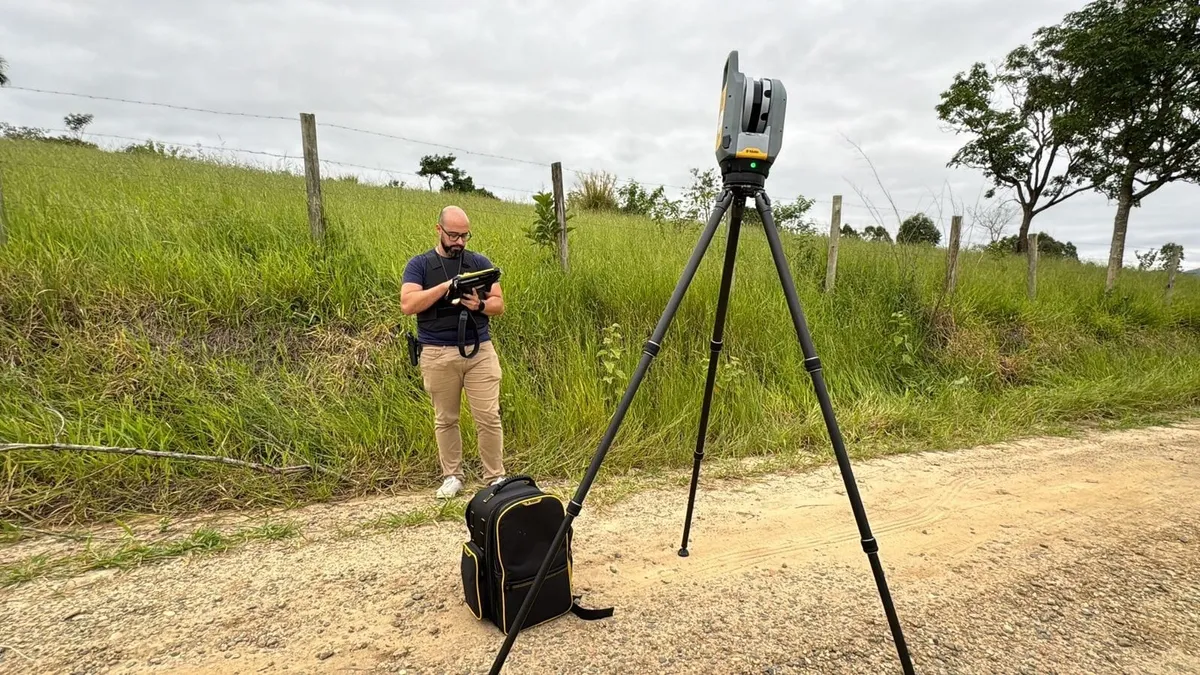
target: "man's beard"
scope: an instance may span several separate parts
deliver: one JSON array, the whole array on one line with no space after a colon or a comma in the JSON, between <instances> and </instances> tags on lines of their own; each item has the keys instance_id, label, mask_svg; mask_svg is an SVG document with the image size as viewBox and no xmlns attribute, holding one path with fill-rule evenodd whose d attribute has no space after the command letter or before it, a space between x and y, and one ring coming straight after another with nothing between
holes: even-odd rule
<instances>
[{"instance_id":1,"label":"man's beard","mask_svg":"<svg viewBox=\"0 0 1200 675\"><path fill-rule=\"evenodd\" d=\"M460 256L463 251L465 247L461 245L454 245L450 246L446 246L444 247L448 255L452 258L456 258Z\"/></svg>"}]
</instances>

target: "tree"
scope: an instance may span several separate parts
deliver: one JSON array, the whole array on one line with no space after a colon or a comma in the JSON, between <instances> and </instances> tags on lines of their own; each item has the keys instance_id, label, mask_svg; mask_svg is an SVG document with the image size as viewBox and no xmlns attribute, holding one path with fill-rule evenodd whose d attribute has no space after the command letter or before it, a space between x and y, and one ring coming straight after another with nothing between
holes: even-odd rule
<instances>
[{"instance_id":1,"label":"tree","mask_svg":"<svg viewBox=\"0 0 1200 675\"><path fill-rule=\"evenodd\" d=\"M636 182L630 181L617 191L619 199L618 209L622 212L627 214L644 216L658 222L686 222L682 200L672 200L667 197L663 186L657 186L653 191L649 191Z\"/></svg>"},{"instance_id":2,"label":"tree","mask_svg":"<svg viewBox=\"0 0 1200 675\"><path fill-rule=\"evenodd\" d=\"M457 168L451 168L449 177L442 184L441 191L446 192L450 192L471 193L476 191L476 187L474 183L473 178Z\"/></svg>"},{"instance_id":3,"label":"tree","mask_svg":"<svg viewBox=\"0 0 1200 675\"><path fill-rule=\"evenodd\" d=\"M432 180L435 176L445 183L457 176L461 172L453 165L456 160L455 154L448 155L427 155L422 157L417 175L427 178L430 191L432 191Z\"/></svg>"},{"instance_id":4,"label":"tree","mask_svg":"<svg viewBox=\"0 0 1200 675\"><path fill-rule=\"evenodd\" d=\"M1022 215L1018 237L1020 253L1027 249L1030 224L1036 215L1080 193L1094 188L1094 182L1087 180L1091 157L1084 149L1077 129L1061 121L1077 107L1072 95L1074 84L1073 79L1037 49L1023 45L1011 51L993 73L982 63L975 63L968 73L958 73L936 107L938 117L957 133L965 133L975 136L958 150L947 166L959 166L980 169L995 187L1014 190Z\"/></svg>"},{"instance_id":5,"label":"tree","mask_svg":"<svg viewBox=\"0 0 1200 675\"><path fill-rule=\"evenodd\" d=\"M1169 271L1172 259L1174 260L1176 266L1181 266L1184 259L1184 251L1183 246L1177 243L1172 242L1163 245L1160 251L1163 269Z\"/></svg>"},{"instance_id":6,"label":"tree","mask_svg":"<svg viewBox=\"0 0 1200 675\"><path fill-rule=\"evenodd\" d=\"M1074 93L1078 104L1065 118L1066 126L1084 136L1095 161L1089 173L1101 192L1117 202L1105 290L1111 293L1124 258L1124 247L1131 208L1168 183L1177 181L1200 182L1200 5L1194 0L1094 0L1082 9L1066 15L1060 24L1040 29L1034 36L1041 48L1075 78Z\"/></svg>"},{"instance_id":7,"label":"tree","mask_svg":"<svg viewBox=\"0 0 1200 675\"><path fill-rule=\"evenodd\" d=\"M663 186L659 186L652 192L648 191L639 183L631 181L618 190L619 200L619 210L628 214L635 215L650 216L656 206L666 199Z\"/></svg>"},{"instance_id":8,"label":"tree","mask_svg":"<svg viewBox=\"0 0 1200 675\"><path fill-rule=\"evenodd\" d=\"M842 237L861 238L858 232L853 229L849 224L844 224L839 232Z\"/></svg>"},{"instance_id":9,"label":"tree","mask_svg":"<svg viewBox=\"0 0 1200 675\"><path fill-rule=\"evenodd\" d=\"M1071 241L1061 242L1044 232L1038 234L1038 250L1040 255L1068 259L1078 261L1078 254L1076 246Z\"/></svg>"},{"instance_id":10,"label":"tree","mask_svg":"<svg viewBox=\"0 0 1200 675\"><path fill-rule=\"evenodd\" d=\"M685 191L683 197L689 216L695 220L707 221L714 205L715 200L720 190L720 183L716 169L710 168L701 173L698 168L694 167L689 170L693 178L692 183Z\"/></svg>"},{"instance_id":11,"label":"tree","mask_svg":"<svg viewBox=\"0 0 1200 675\"><path fill-rule=\"evenodd\" d=\"M7 61L2 57L0 57L0 86L4 86L10 83L9 78L7 74L8 66Z\"/></svg>"},{"instance_id":12,"label":"tree","mask_svg":"<svg viewBox=\"0 0 1200 675\"><path fill-rule=\"evenodd\" d=\"M1005 201L992 205L978 204L966 210L973 226L978 225L988 232L989 243L994 243L1001 239L1006 228L1015 216L1015 208ZM1017 235L1018 243L1021 237Z\"/></svg>"},{"instance_id":13,"label":"tree","mask_svg":"<svg viewBox=\"0 0 1200 675\"><path fill-rule=\"evenodd\" d=\"M444 182L441 188L441 192L452 192L473 194L494 199L499 199L496 195L485 188L476 186L472 177L458 169L452 169L453 173L448 180Z\"/></svg>"},{"instance_id":14,"label":"tree","mask_svg":"<svg viewBox=\"0 0 1200 675\"><path fill-rule=\"evenodd\" d=\"M1068 259L1079 261L1076 246L1071 242L1058 241L1046 232L1038 232L1038 251L1041 256ZM1022 252L1017 250L1019 240L1017 235L1010 235L990 243L983 249L992 252L1009 254Z\"/></svg>"},{"instance_id":15,"label":"tree","mask_svg":"<svg viewBox=\"0 0 1200 675\"><path fill-rule=\"evenodd\" d=\"M869 241L874 241L892 243L892 240L890 235L885 228L878 226L867 226L863 232L864 237Z\"/></svg>"},{"instance_id":16,"label":"tree","mask_svg":"<svg viewBox=\"0 0 1200 675\"><path fill-rule=\"evenodd\" d=\"M899 229L896 239L896 243L907 244L928 244L937 245L940 241L941 233L930 218L925 213L917 213L904 220Z\"/></svg>"},{"instance_id":17,"label":"tree","mask_svg":"<svg viewBox=\"0 0 1200 675\"><path fill-rule=\"evenodd\" d=\"M85 128L93 121L94 117L92 114L71 113L67 115L63 118L65 126L76 135L76 138L80 138Z\"/></svg>"},{"instance_id":18,"label":"tree","mask_svg":"<svg viewBox=\"0 0 1200 675\"><path fill-rule=\"evenodd\" d=\"M476 186L472 177L467 174L461 169L452 165L456 160L455 155L427 155L422 157L417 175L427 178L432 192L432 179L436 177L442 180L441 191L475 194L495 199L499 198L485 188Z\"/></svg>"},{"instance_id":19,"label":"tree","mask_svg":"<svg viewBox=\"0 0 1200 675\"><path fill-rule=\"evenodd\" d=\"M1153 268L1157 260L1159 254L1159 250L1151 249L1143 253L1135 250L1135 256L1138 261L1138 269L1141 271L1147 271Z\"/></svg>"},{"instance_id":20,"label":"tree","mask_svg":"<svg viewBox=\"0 0 1200 675\"><path fill-rule=\"evenodd\" d=\"M45 141L50 138L46 130L41 128L24 126L18 127L5 122L0 122L0 137L16 140Z\"/></svg>"},{"instance_id":21,"label":"tree","mask_svg":"<svg viewBox=\"0 0 1200 675\"><path fill-rule=\"evenodd\" d=\"M792 199L786 204L784 200L772 201L771 206L772 215L777 230L785 230L799 234L816 234L816 226L814 222L805 216L815 203L815 199L809 199L798 193L796 198ZM751 227L761 226L762 222L753 199L748 199L743 215L743 223Z\"/></svg>"},{"instance_id":22,"label":"tree","mask_svg":"<svg viewBox=\"0 0 1200 675\"><path fill-rule=\"evenodd\" d=\"M816 233L815 223L804 217L815 203L815 199L809 199L800 194L789 204L781 203L772 203L772 215L777 227L799 233ZM746 213L753 213L757 221L761 223L756 209L750 208Z\"/></svg>"}]
</instances>

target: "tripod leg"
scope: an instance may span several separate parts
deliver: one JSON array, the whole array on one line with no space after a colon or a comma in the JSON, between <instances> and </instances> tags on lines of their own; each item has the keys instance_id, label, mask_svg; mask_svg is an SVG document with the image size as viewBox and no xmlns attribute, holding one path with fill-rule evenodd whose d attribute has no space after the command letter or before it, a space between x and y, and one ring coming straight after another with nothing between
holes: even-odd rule
<instances>
[{"instance_id":1,"label":"tripod leg","mask_svg":"<svg viewBox=\"0 0 1200 675\"><path fill-rule=\"evenodd\" d=\"M805 366L810 375L838 463L861 537L861 545L868 558L904 672L910 675L914 672L909 654L878 556L878 545L872 534L834 413L816 352L812 342L773 218L768 197L763 191L756 195L756 208L759 212L795 328L805 359Z\"/></svg>"},{"instance_id":2,"label":"tripod leg","mask_svg":"<svg viewBox=\"0 0 1200 675\"><path fill-rule=\"evenodd\" d=\"M726 189L718 197L716 205L660 319L651 337L645 345L641 359L582 480L566 510L566 515L552 542L520 609L490 670L490 675L498 675L533 604L545 581L550 563L561 546L574 519L581 511L583 501L597 474L610 446L650 364L658 352L666 332L725 213L733 199L732 192Z\"/></svg>"},{"instance_id":3,"label":"tripod leg","mask_svg":"<svg viewBox=\"0 0 1200 675\"><path fill-rule=\"evenodd\" d=\"M711 345L710 356L704 392L687 508L679 556L686 557L690 554L687 549L700 468L703 457L719 355L723 345L722 339L736 257L737 247L743 216L745 197L739 194L733 204L730 213L730 225Z\"/></svg>"}]
</instances>

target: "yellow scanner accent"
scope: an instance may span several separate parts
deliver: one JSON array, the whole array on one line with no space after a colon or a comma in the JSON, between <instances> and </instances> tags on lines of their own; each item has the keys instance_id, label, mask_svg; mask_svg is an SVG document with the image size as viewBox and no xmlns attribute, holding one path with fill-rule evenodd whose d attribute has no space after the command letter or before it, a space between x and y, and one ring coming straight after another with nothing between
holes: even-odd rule
<instances>
[{"instance_id":1,"label":"yellow scanner accent","mask_svg":"<svg viewBox=\"0 0 1200 675\"><path fill-rule=\"evenodd\" d=\"M496 268L488 268L486 269L480 270L472 272L468 272L460 274L459 277L463 279L471 279L483 276L494 272Z\"/></svg>"},{"instance_id":2,"label":"yellow scanner accent","mask_svg":"<svg viewBox=\"0 0 1200 675\"><path fill-rule=\"evenodd\" d=\"M738 151L735 156L737 158L763 159L764 160L768 158L767 153L757 148L750 147Z\"/></svg>"},{"instance_id":3,"label":"yellow scanner accent","mask_svg":"<svg viewBox=\"0 0 1200 675\"><path fill-rule=\"evenodd\" d=\"M725 106L727 94L727 87L723 86L722 88L718 116L718 121L715 145L715 149L719 150L721 145Z\"/></svg>"}]
</instances>

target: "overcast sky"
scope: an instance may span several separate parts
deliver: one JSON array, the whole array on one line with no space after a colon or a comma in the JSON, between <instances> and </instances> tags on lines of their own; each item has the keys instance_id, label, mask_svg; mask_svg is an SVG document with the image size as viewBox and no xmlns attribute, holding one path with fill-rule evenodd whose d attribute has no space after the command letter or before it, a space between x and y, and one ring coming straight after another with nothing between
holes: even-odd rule
<instances>
[{"instance_id":1,"label":"overcast sky","mask_svg":"<svg viewBox=\"0 0 1200 675\"><path fill-rule=\"evenodd\" d=\"M712 149L722 68L729 50L739 50L743 73L782 80L788 91L787 134L767 188L776 201L802 194L819 200L814 213L827 224L831 195L844 194L844 219L857 229L875 223L853 186L882 208L887 203L869 168L846 139L862 145L904 214L923 209L947 229L952 208L948 194L973 205L985 187L978 172L944 166L965 139L942 129L933 110L955 73L977 61L994 62L1042 26L1083 5L1082 0L880 0L749 3L594 0L590 2L337 2L321 0L209 0L188 3L157 0L0 0L0 55L8 59L11 85L294 118L301 111L314 112L318 120L537 162L561 161L567 170L601 169L644 182L681 186L689 183L688 167L716 167ZM95 114L91 132L301 155L298 122L222 116L5 89L0 91L0 122L58 128L69 111ZM1200 262L1200 186L1178 184L1162 189L1131 215L1126 264L1136 263L1134 252L1175 240L1185 246L1188 268ZM1033 228L1076 243L1083 258L1107 260L1114 206L1101 196L1083 194L1038 216ZM421 155L446 149L320 127L321 159L414 172ZM549 186L549 168L458 152L459 164L479 183L510 199ZM894 236L898 224L888 210L884 224ZM974 242L987 238L977 229L968 234Z\"/></svg>"}]
</instances>

